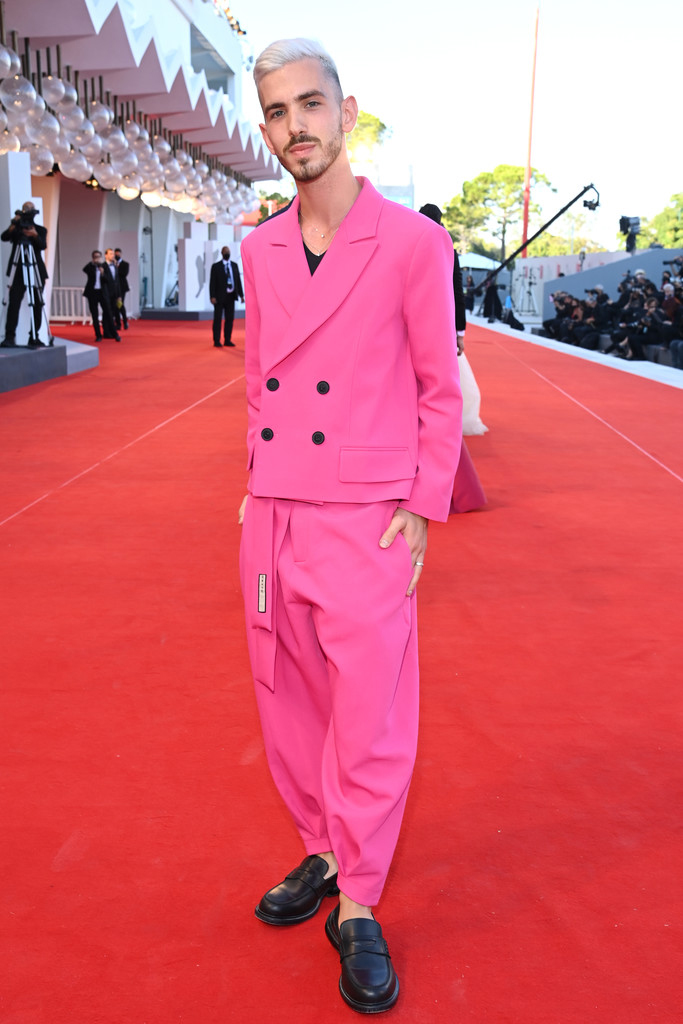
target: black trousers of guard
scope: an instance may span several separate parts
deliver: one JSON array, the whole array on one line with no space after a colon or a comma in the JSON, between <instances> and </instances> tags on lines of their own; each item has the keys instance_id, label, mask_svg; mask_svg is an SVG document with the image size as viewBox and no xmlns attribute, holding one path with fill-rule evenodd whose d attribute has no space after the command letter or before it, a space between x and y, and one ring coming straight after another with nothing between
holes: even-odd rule
<instances>
[{"instance_id":1,"label":"black trousers of guard","mask_svg":"<svg viewBox=\"0 0 683 1024\"><path fill-rule=\"evenodd\" d=\"M233 328L234 316L235 298L227 297L222 300L217 300L214 306L213 327L213 340L215 345L220 344L221 336L221 322L224 317L224 344L230 342Z\"/></svg>"}]
</instances>

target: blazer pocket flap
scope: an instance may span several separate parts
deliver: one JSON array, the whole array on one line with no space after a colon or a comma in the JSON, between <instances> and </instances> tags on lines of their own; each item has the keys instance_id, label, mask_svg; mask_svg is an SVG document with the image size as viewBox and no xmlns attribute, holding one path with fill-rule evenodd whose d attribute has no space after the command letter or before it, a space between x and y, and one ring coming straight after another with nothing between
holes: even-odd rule
<instances>
[{"instance_id":1,"label":"blazer pocket flap","mask_svg":"<svg viewBox=\"0 0 683 1024\"><path fill-rule=\"evenodd\" d=\"M374 482L412 479L415 475L416 468L406 447L343 447L340 451L339 477L341 482Z\"/></svg>"}]
</instances>

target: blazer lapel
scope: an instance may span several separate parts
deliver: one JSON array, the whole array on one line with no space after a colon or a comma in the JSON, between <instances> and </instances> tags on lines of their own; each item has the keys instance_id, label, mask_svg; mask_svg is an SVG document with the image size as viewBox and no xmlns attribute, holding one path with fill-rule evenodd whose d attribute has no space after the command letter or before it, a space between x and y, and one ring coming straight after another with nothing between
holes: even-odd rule
<instances>
[{"instance_id":1,"label":"blazer lapel","mask_svg":"<svg viewBox=\"0 0 683 1024\"><path fill-rule=\"evenodd\" d=\"M310 273L305 256L298 223L298 213L299 205L297 197L286 212L278 215L266 254L266 267L274 293L290 317L294 316L310 281Z\"/></svg>"},{"instance_id":2,"label":"blazer lapel","mask_svg":"<svg viewBox=\"0 0 683 1024\"><path fill-rule=\"evenodd\" d=\"M291 318L285 333L273 342L272 351L262 351L269 370L296 349L334 313L349 294L377 247L376 231L383 200L367 180L363 179L363 187L356 201L344 220L324 258L312 277L308 267L298 223L298 197L288 212L279 216L283 223L277 237L272 238L267 257L268 273L277 296Z\"/></svg>"}]
</instances>

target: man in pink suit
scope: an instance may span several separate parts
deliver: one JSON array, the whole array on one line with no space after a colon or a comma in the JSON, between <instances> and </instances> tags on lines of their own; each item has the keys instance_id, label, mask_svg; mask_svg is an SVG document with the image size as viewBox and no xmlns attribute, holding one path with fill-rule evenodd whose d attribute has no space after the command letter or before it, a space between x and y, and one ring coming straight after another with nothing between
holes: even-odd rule
<instances>
[{"instance_id":1,"label":"man in pink suit","mask_svg":"<svg viewBox=\"0 0 683 1024\"><path fill-rule=\"evenodd\" d=\"M453 306L453 246L446 232L426 218L383 199L367 180L353 177L344 138L354 128L358 107L353 97L344 98L334 63L318 44L298 39L275 42L256 61L254 73L264 118L261 130L267 147L295 177L298 195L290 206L258 227L242 243L246 304L249 493L241 511L243 526L240 567L250 653L269 767L302 838L307 856L285 879L262 897L255 915L270 925L290 925L313 917L327 894L340 896L324 927L342 962L340 990L345 1001L359 1013L387 1010L398 998L398 982L381 929L371 912L382 892L398 836L416 753L418 714L418 680L415 588L425 563L428 519L446 521L460 445L461 410Z\"/></svg>"}]
</instances>

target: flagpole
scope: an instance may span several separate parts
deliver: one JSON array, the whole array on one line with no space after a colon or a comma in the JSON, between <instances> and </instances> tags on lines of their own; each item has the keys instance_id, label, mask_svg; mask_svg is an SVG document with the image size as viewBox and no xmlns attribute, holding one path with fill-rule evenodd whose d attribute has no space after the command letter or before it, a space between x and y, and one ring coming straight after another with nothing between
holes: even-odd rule
<instances>
[{"instance_id":1,"label":"flagpole","mask_svg":"<svg viewBox=\"0 0 683 1024\"><path fill-rule=\"evenodd\" d=\"M523 258L527 256L526 244L528 236L529 213L530 199L531 165L532 130L533 126L534 101L538 36L539 14L539 6L536 12L534 42L530 112L528 142L527 162L525 174L524 197L523 228L522 240L524 247L521 254Z\"/></svg>"}]
</instances>

